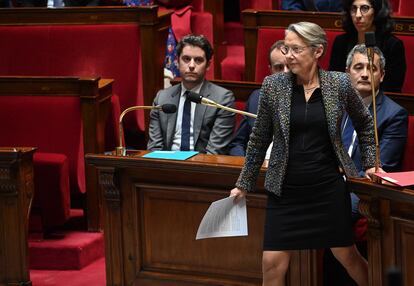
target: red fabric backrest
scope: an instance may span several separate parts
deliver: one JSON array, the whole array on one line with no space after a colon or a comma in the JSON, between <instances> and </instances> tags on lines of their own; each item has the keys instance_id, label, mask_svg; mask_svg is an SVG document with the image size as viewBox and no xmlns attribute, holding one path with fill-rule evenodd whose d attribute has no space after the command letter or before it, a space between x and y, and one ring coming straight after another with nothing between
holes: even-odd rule
<instances>
[{"instance_id":1,"label":"red fabric backrest","mask_svg":"<svg viewBox=\"0 0 414 286\"><path fill-rule=\"evenodd\" d=\"M82 121L79 97L69 96L23 96L13 95L11 96L0 96L0 146L29 146L38 147L38 152L51 153L57 153L66 155L69 160L70 184L72 191L85 193L85 178L84 155Z\"/></svg>"},{"instance_id":2,"label":"red fabric backrest","mask_svg":"<svg viewBox=\"0 0 414 286\"><path fill-rule=\"evenodd\" d=\"M393 15L399 15L399 10L400 0L389 0L390 5L393 13ZM403 1L405 0L401 0Z\"/></svg>"},{"instance_id":3,"label":"red fabric backrest","mask_svg":"<svg viewBox=\"0 0 414 286\"><path fill-rule=\"evenodd\" d=\"M262 82L265 76L269 75L270 72L269 69L268 51L272 44L278 40L284 39L285 33L285 28L258 28L258 34L256 54L256 59L255 82ZM328 45L327 51L325 55L320 60L319 64L321 68L327 70L329 66L329 60L331 55L332 45L334 40L336 36L342 32L337 31L325 30L327 35Z\"/></svg>"},{"instance_id":4,"label":"red fabric backrest","mask_svg":"<svg viewBox=\"0 0 414 286\"><path fill-rule=\"evenodd\" d=\"M141 56L139 26L135 24L107 24L103 25L59 25L25 26L0 26L0 38L4 44L0 44L0 75L65 76L81 76L89 77L98 76L115 79L112 91L119 95L122 110L133 105L143 105L143 100L141 62L140 57ZM144 116L142 112L127 117L124 124L144 130Z\"/></svg>"},{"instance_id":5,"label":"red fabric backrest","mask_svg":"<svg viewBox=\"0 0 414 286\"><path fill-rule=\"evenodd\" d=\"M334 40L338 35L344 33L341 31L335 31L324 29L326 33L328 42L327 51L320 61L320 67L324 69L324 70L328 70L329 68L329 63L332 52L332 47Z\"/></svg>"},{"instance_id":6,"label":"red fabric backrest","mask_svg":"<svg viewBox=\"0 0 414 286\"><path fill-rule=\"evenodd\" d=\"M405 147L403 160L402 167L402 171L414 171L414 115L410 115L409 118L408 130L406 146Z\"/></svg>"},{"instance_id":7,"label":"red fabric backrest","mask_svg":"<svg viewBox=\"0 0 414 286\"><path fill-rule=\"evenodd\" d=\"M269 50L273 43L279 40L283 40L285 36L285 28L259 28L258 31L258 35L256 53L255 82L262 82L265 77L270 74L269 65L269 59L268 55Z\"/></svg>"},{"instance_id":8,"label":"red fabric backrest","mask_svg":"<svg viewBox=\"0 0 414 286\"><path fill-rule=\"evenodd\" d=\"M193 0L190 5L194 8L194 11L203 12L204 10L204 0ZM205 0L207 1L209 0Z\"/></svg>"},{"instance_id":9,"label":"red fabric backrest","mask_svg":"<svg viewBox=\"0 0 414 286\"><path fill-rule=\"evenodd\" d=\"M213 18L211 14L206 12L193 12L191 16L191 31L195 34L199 34L203 35L207 38L211 45L213 45L214 41L213 34ZM213 55L213 59L209 68L209 69L206 74L206 78L209 79L214 79L214 57Z\"/></svg>"},{"instance_id":10,"label":"red fabric backrest","mask_svg":"<svg viewBox=\"0 0 414 286\"><path fill-rule=\"evenodd\" d=\"M399 0L399 4L398 13L399 16L414 16L414 6L412 0Z\"/></svg>"},{"instance_id":11,"label":"red fabric backrest","mask_svg":"<svg viewBox=\"0 0 414 286\"><path fill-rule=\"evenodd\" d=\"M414 51L414 37L412 36L404 36L398 35L399 40L400 39L404 42L405 52L406 50L405 56L406 58L407 68L405 76L405 80L402 88L402 92L405 93L414 93L414 81L412 80L414 75L414 54L410 51Z\"/></svg>"}]
</instances>

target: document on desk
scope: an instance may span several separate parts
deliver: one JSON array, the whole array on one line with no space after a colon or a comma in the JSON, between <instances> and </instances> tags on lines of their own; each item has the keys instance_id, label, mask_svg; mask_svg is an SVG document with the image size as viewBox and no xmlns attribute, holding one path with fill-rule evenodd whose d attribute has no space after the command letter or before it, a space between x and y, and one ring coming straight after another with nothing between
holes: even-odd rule
<instances>
[{"instance_id":1,"label":"document on desk","mask_svg":"<svg viewBox=\"0 0 414 286\"><path fill-rule=\"evenodd\" d=\"M246 199L244 198L236 204L233 203L234 197L228 197L223 199L213 202L208 209L201 222L197 231L196 240L201 239L217 237L248 236L247 219Z\"/></svg>"}]
</instances>

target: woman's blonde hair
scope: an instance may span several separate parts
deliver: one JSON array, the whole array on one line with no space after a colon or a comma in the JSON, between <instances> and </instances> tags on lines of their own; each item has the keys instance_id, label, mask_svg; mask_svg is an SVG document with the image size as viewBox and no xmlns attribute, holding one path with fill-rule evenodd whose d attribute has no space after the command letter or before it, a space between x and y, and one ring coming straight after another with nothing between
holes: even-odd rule
<instances>
[{"instance_id":1,"label":"woman's blonde hair","mask_svg":"<svg viewBox=\"0 0 414 286\"><path fill-rule=\"evenodd\" d=\"M285 30L285 34L290 31L295 33L301 38L309 45L314 47L323 46L323 50L322 57L326 53L327 49L327 39L325 31L318 25L314 23L308 22L300 22L294 23L289 25L287 29Z\"/></svg>"}]
</instances>

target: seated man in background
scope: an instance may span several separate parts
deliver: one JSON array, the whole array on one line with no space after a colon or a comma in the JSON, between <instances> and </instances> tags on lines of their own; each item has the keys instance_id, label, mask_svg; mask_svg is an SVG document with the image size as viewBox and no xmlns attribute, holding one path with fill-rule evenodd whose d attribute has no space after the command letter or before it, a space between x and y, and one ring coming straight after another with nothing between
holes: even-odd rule
<instances>
[{"instance_id":1,"label":"seated man in background","mask_svg":"<svg viewBox=\"0 0 414 286\"><path fill-rule=\"evenodd\" d=\"M156 109L152 110L150 114L149 137L147 148L151 150L193 150L210 154L227 154L235 123L235 114L224 110L191 102L187 97L187 91L192 91L200 94L204 97L224 106L233 107L234 99L232 92L205 80L205 74L209 67L213 53L213 49L207 39L200 35L187 35L177 44L178 66L182 80L181 83L163 90L159 91L154 101L154 105L173 104L177 106L177 112L173 114L166 114Z\"/></svg>"},{"instance_id":2,"label":"seated man in background","mask_svg":"<svg viewBox=\"0 0 414 286\"><path fill-rule=\"evenodd\" d=\"M382 165L382 169L387 172L395 172L401 170L402 158L407 136L408 122L408 112L402 107L385 95L379 86L383 80L385 73L385 59L380 49L374 46L373 72L373 76L376 98L377 122L378 136L380 148L380 160ZM369 67L366 47L362 44L354 47L348 55L346 63L346 71L350 76L353 85L360 95L372 114L372 100L371 81L369 73ZM351 121L348 116L344 116L344 120L342 130L342 139L345 149L353 160L358 171L362 177L364 176L363 169L361 165L361 155L356 134ZM358 211L357 205L359 201L356 195L352 194L352 205L353 215L357 215Z\"/></svg>"},{"instance_id":3,"label":"seated man in background","mask_svg":"<svg viewBox=\"0 0 414 286\"><path fill-rule=\"evenodd\" d=\"M384 77L385 59L380 49L374 46L373 73L373 79L376 97L377 122L378 136L380 148L380 159L383 171L390 172L400 171L402 162L403 153L407 136L408 120L408 114L405 109L383 94L380 85ZM372 102L371 81L366 47L362 44L354 47L347 56L346 67L346 71L350 75L351 81L354 87L358 91L364 102L372 114ZM345 114L342 129L342 140L345 149L353 160L360 176L364 177L364 173L361 163L361 155L357 137L353 127L352 121ZM324 285L334 285L338 286L347 285L354 285L345 270L333 257L330 251L325 251L324 264ZM352 217L355 222L361 217L358 211L359 198L353 193L351 193L352 209Z\"/></svg>"},{"instance_id":4,"label":"seated man in background","mask_svg":"<svg viewBox=\"0 0 414 286\"><path fill-rule=\"evenodd\" d=\"M233 140L230 145L230 150L229 154L235 156L245 156L247 145L255 120L254 118L248 117L245 116L241 122ZM283 40L279 40L272 45L269 51L269 65L270 73L273 74L280 72L289 72L286 62L285 56L281 53L280 49L284 44ZM246 104L246 111L250 113L257 114L258 106L259 102L260 88L251 93L248 100ZM271 150L271 146L270 146L268 150ZM266 155L267 160L269 155Z\"/></svg>"},{"instance_id":5,"label":"seated man in background","mask_svg":"<svg viewBox=\"0 0 414 286\"><path fill-rule=\"evenodd\" d=\"M382 165L382 169L387 172L395 172L401 170L402 157L407 137L408 119L408 112L402 107L386 96L380 86L385 74L385 59L380 49L374 46L373 72L373 76L376 98L377 121L378 137L380 145L380 160ZM346 63L346 72L350 75L353 86L357 90L372 114L372 100L371 81L369 73L369 67L366 47L362 44L354 47L348 55ZM343 140L344 146L353 160L361 176L363 176L361 162L361 156L357 138L353 129L352 122L344 116L342 141Z\"/></svg>"}]
</instances>

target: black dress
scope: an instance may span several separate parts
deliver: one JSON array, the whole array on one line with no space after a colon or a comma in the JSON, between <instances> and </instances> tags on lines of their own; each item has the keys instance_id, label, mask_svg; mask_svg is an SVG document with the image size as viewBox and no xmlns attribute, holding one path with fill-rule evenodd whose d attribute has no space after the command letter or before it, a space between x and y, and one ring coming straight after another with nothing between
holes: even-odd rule
<instances>
[{"instance_id":1,"label":"black dress","mask_svg":"<svg viewBox=\"0 0 414 286\"><path fill-rule=\"evenodd\" d=\"M349 246L353 244L351 221L351 211L350 196L346 189L343 177L339 171L337 162L328 132L325 113L320 89L315 90L310 99L306 102L302 86L294 86L291 105L289 151L288 164L282 188L282 195L278 197L272 193L268 194L266 214L264 242L264 250L287 250L314 249L332 247Z\"/></svg>"}]
</instances>

